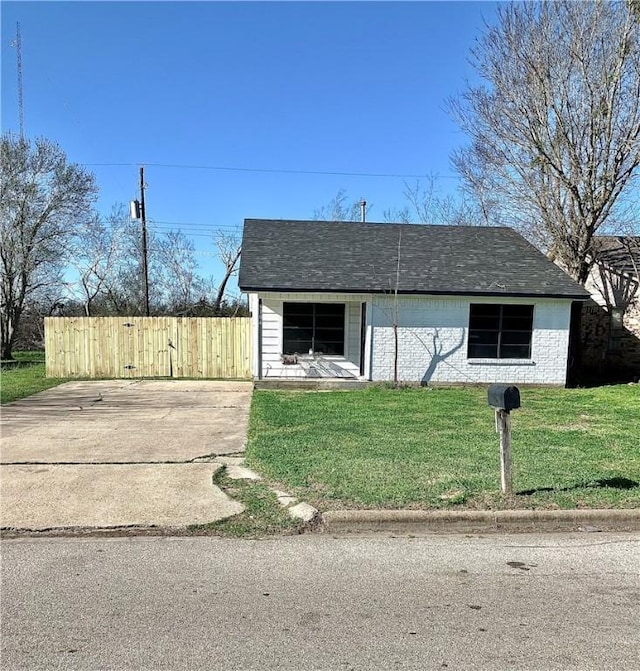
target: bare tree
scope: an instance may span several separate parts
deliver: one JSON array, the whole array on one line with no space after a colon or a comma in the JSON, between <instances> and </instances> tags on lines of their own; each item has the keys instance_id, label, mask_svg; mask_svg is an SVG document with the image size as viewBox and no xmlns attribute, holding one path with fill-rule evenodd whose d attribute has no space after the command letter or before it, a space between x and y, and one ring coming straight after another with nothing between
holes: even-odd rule
<instances>
[{"instance_id":1,"label":"bare tree","mask_svg":"<svg viewBox=\"0 0 640 671\"><path fill-rule=\"evenodd\" d=\"M492 203L486 193L482 193L482 197L472 197L463 190L459 190L454 194L443 194L438 185L437 176L431 175L411 183L405 182L403 194L407 204L401 208L386 209L383 213L383 220L388 223L409 223L459 225L499 225L499 220Z\"/></svg>"},{"instance_id":2,"label":"bare tree","mask_svg":"<svg viewBox=\"0 0 640 671\"><path fill-rule=\"evenodd\" d=\"M123 241L123 223L127 215L123 205L116 205L105 219L97 213L81 227L76 236L76 242L71 264L78 276L76 285L80 294L86 316L91 316L94 301L111 290L116 280L116 269L124 254Z\"/></svg>"},{"instance_id":3,"label":"bare tree","mask_svg":"<svg viewBox=\"0 0 640 671\"><path fill-rule=\"evenodd\" d=\"M1 271L0 293L1 339L0 348L2 358L11 358L16 331L26 303L31 296L45 287L59 282L63 264L67 257L75 228L90 216L92 203L97 191L93 176L78 166L68 162L65 154L57 144L44 139L37 139L33 142L7 134L2 136L0 150L0 255Z\"/></svg>"},{"instance_id":4,"label":"bare tree","mask_svg":"<svg viewBox=\"0 0 640 671\"><path fill-rule=\"evenodd\" d=\"M77 279L71 286L71 294L67 309L73 311L77 310L77 301L81 301L85 316L96 314L140 315L145 311L143 287L142 238L139 222L131 220L128 208L123 204L115 204L107 218L96 215L77 231L74 254L71 263L77 274ZM151 221L147 231L148 265L151 306L154 313L189 314L203 303L209 304L208 296L214 291L209 283L198 274L194 245L179 229L159 234Z\"/></svg>"},{"instance_id":5,"label":"bare tree","mask_svg":"<svg viewBox=\"0 0 640 671\"><path fill-rule=\"evenodd\" d=\"M214 304L214 315L220 312L229 279L237 272L237 267L241 254L241 239L238 232L228 233L219 230L215 235L215 242L218 252L218 257L226 270L219 285Z\"/></svg>"},{"instance_id":6,"label":"bare tree","mask_svg":"<svg viewBox=\"0 0 640 671\"><path fill-rule=\"evenodd\" d=\"M462 96L450 102L453 115L470 139L470 145L454 154L454 160L469 193L487 205L487 195L502 221L520 229L558 260L577 281L584 283L590 271L593 235L608 222L624 219L625 209L632 206L629 195L640 164L640 25L628 2L558 0L554 2L518 3L498 6L496 26L488 27L472 53L472 62L485 85L469 86Z\"/></svg>"},{"instance_id":7,"label":"bare tree","mask_svg":"<svg viewBox=\"0 0 640 671\"><path fill-rule=\"evenodd\" d=\"M364 199L350 200L345 189L341 188L333 198L326 204L314 210L312 217L314 220L329 221L351 221L355 222L360 221L362 216L361 203ZM371 209L371 205L367 203L365 214Z\"/></svg>"},{"instance_id":8,"label":"bare tree","mask_svg":"<svg viewBox=\"0 0 640 671\"><path fill-rule=\"evenodd\" d=\"M432 224L437 223L441 212L441 199L434 176L431 176L422 181L417 180L412 184L405 182L404 195L409 204L409 208L413 213L413 217L418 222L424 224Z\"/></svg>"},{"instance_id":9,"label":"bare tree","mask_svg":"<svg viewBox=\"0 0 640 671\"><path fill-rule=\"evenodd\" d=\"M171 231L155 242L151 253L152 262L159 265L158 293L170 312L175 313L189 313L198 302L204 299L211 289L208 284L198 273L198 266L195 256L195 248L193 242L184 235L181 230Z\"/></svg>"},{"instance_id":10,"label":"bare tree","mask_svg":"<svg viewBox=\"0 0 640 671\"><path fill-rule=\"evenodd\" d=\"M99 309L100 313L123 315L142 315L144 311L144 295L141 234L139 223L130 219L129 210L123 203L114 205L108 217L102 221L103 229L95 231L94 240L88 239L86 247L86 259L80 258L80 270L89 270L89 289L99 289L92 301ZM159 265L155 260L156 234L149 228L147 237L149 252L149 279L150 293L155 305L159 282ZM108 262L100 253L110 251ZM86 301L86 292L81 291L82 298ZM92 267L96 268L98 276L91 271Z\"/></svg>"}]
</instances>

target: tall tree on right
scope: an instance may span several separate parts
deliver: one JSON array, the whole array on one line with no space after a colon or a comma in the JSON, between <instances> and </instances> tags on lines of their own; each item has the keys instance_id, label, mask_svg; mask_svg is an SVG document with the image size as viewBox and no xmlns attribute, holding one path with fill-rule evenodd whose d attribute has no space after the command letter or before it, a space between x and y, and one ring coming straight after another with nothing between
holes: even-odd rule
<instances>
[{"instance_id":1,"label":"tall tree on right","mask_svg":"<svg viewBox=\"0 0 640 671\"><path fill-rule=\"evenodd\" d=\"M496 24L487 28L472 51L472 63L483 84L469 85L461 95L449 102L454 117L470 139L470 144L454 154L454 163L463 178L466 190L480 201L490 198L488 205L500 221L518 228L564 266L572 277L583 284L591 268L594 236L605 223L629 221L638 205L640 153L640 19L632 0L581 2L560 0L552 2L527 2L498 6Z\"/></svg>"}]
</instances>

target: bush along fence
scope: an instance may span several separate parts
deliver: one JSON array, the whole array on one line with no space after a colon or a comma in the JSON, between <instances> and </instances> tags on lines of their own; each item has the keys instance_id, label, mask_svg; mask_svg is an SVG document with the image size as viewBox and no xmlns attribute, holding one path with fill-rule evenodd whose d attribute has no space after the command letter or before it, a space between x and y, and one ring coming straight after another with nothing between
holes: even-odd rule
<instances>
[{"instance_id":1,"label":"bush along fence","mask_svg":"<svg viewBox=\"0 0 640 671\"><path fill-rule=\"evenodd\" d=\"M87 378L149 378L156 377L251 379L251 318L135 317L50 317L45 319L46 377Z\"/></svg>"}]
</instances>

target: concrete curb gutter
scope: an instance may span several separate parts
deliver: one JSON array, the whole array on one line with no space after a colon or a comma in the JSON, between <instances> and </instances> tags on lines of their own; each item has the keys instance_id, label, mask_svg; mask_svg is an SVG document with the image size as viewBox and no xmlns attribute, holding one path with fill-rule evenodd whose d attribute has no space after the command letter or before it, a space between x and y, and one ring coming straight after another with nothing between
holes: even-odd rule
<instances>
[{"instance_id":1,"label":"concrete curb gutter","mask_svg":"<svg viewBox=\"0 0 640 671\"><path fill-rule=\"evenodd\" d=\"M367 532L430 533L438 532L447 533L473 532L478 533L551 531L640 531L640 509L581 509L576 510L512 510L490 511L435 511L413 510L353 510L329 511L322 514L321 531L327 533Z\"/></svg>"},{"instance_id":2,"label":"concrete curb gutter","mask_svg":"<svg viewBox=\"0 0 640 671\"><path fill-rule=\"evenodd\" d=\"M324 533L387 533L410 534L455 533L515 533L569 531L595 532L604 531L640 531L640 509L523 510L481 511L368 510L354 510L332 511L321 514L314 508L304 503L306 516L296 515L304 524L301 530ZM0 539L11 539L27 537L124 537L147 536L210 536L209 531L182 526L132 525L105 527L54 527L46 529L36 529L3 527L0 531Z\"/></svg>"}]
</instances>

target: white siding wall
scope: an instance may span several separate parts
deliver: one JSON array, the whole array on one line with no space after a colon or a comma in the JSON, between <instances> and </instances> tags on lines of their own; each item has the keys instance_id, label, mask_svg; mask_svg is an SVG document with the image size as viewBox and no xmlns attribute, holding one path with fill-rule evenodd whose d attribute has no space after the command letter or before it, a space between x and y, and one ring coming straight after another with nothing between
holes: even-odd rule
<instances>
[{"instance_id":1,"label":"white siding wall","mask_svg":"<svg viewBox=\"0 0 640 671\"><path fill-rule=\"evenodd\" d=\"M304 371L300 366L282 364L283 303L291 301L318 302L332 302L345 303L345 357L331 357L344 369L357 376L359 375L360 357L360 305L367 297L341 294L260 293L262 300L262 377L304 377Z\"/></svg>"},{"instance_id":2,"label":"white siding wall","mask_svg":"<svg viewBox=\"0 0 640 671\"><path fill-rule=\"evenodd\" d=\"M399 345L399 377L401 381L424 382L490 383L495 382L549 384L561 385L565 383L568 347L571 300L463 297L398 297ZM470 304L479 302L534 304L534 316L531 359L518 361L493 359L473 360L467 359L467 338ZM394 341L393 334L393 296L374 296L371 312L371 376L373 380L393 380Z\"/></svg>"}]
</instances>

